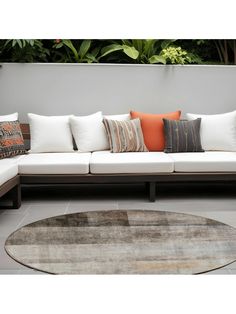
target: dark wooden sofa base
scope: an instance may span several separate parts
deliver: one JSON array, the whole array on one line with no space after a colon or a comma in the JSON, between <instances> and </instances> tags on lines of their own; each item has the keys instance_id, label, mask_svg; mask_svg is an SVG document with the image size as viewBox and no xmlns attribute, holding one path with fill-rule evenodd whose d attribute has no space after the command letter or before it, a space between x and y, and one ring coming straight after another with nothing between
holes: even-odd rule
<instances>
[{"instance_id":1,"label":"dark wooden sofa base","mask_svg":"<svg viewBox=\"0 0 236 314\"><path fill-rule=\"evenodd\" d=\"M216 182L236 182L236 173L226 173L220 172L218 173L165 173L143 174L101 174L97 175L93 174L83 175L20 175L20 182L25 185L29 184L31 185L35 185L39 184L44 185L59 184L63 185L68 184L85 184L92 183L96 184L103 183L110 183L108 184L117 183L146 183L148 193L149 201L154 203L156 199L156 184L160 183L169 182L207 182L211 183Z\"/></svg>"},{"instance_id":2,"label":"dark wooden sofa base","mask_svg":"<svg viewBox=\"0 0 236 314\"><path fill-rule=\"evenodd\" d=\"M8 194L10 198L12 201L12 206L1 206L1 203L0 205L0 209L5 209L9 208L12 209L16 209L20 208L21 204L21 193L20 180L20 176L18 175L13 178L9 180L4 184L0 187L0 198L4 195Z\"/></svg>"},{"instance_id":3,"label":"dark wooden sofa base","mask_svg":"<svg viewBox=\"0 0 236 314\"><path fill-rule=\"evenodd\" d=\"M18 175L8 181L0 187L0 198L8 193L12 201L12 206L8 208L18 209L21 205L21 184L28 185L60 185L87 184L91 183L95 184L104 183L110 184L115 183L146 183L149 201L154 203L156 199L156 186L158 183L185 182L183 183L191 182L220 183L224 183L236 182L236 173L226 173L221 172L217 173L166 173L144 174L107 174L95 175L91 174L85 175ZM0 206L0 210L2 208L6 209L6 206Z\"/></svg>"}]
</instances>

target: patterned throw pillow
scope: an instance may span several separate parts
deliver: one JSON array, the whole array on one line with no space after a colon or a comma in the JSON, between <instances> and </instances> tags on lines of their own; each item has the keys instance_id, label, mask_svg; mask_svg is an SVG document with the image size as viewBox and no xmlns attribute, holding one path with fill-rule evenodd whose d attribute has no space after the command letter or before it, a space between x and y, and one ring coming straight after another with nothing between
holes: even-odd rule
<instances>
[{"instance_id":1,"label":"patterned throw pillow","mask_svg":"<svg viewBox=\"0 0 236 314\"><path fill-rule=\"evenodd\" d=\"M190 121L178 120L173 120L163 119L164 124L165 140L165 148L164 152L167 153L191 152L203 152L204 150L202 149L200 135L200 130L201 118L194 120Z\"/></svg>"},{"instance_id":2,"label":"patterned throw pillow","mask_svg":"<svg viewBox=\"0 0 236 314\"><path fill-rule=\"evenodd\" d=\"M0 159L11 157L18 155L21 155L26 153L25 147L24 144L24 140L21 131L19 121L7 121L3 122L0 122Z\"/></svg>"},{"instance_id":3,"label":"patterned throw pillow","mask_svg":"<svg viewBox=\"0 0 236 314\"><path fill-rule=\"evenodd\" d=\"M103 120L108 137L111 150L111 152L115 153L128 152L147 152L148 150L144 143L143 135L140 122L140 119L135 119L128 121L121 121L106 119Z\"/></svg>"}]
</instances>

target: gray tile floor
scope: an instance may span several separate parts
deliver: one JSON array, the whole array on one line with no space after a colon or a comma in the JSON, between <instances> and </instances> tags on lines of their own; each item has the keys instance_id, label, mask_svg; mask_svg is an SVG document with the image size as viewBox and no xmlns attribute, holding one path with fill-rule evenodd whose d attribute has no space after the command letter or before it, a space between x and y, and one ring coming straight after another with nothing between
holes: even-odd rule
<instances>
[{"instance_id":1,"label":"gray tile floor","mask_svg":"<svg viewBox=\"0 0 236 314\"><path fill-rule=\"evenodd\" d=\"M97 210L122 209L148 209L172 211L193 214L215 219L236 227L236 187L230 184L222 186L218 185L205 185L166 184L157 187L157 199L155 203L149 203L143 185L96 185L73 187L47 187L27 188L23 189L23 201L20 210L0 210L0 274L43 274L43 273L32 270L17 263L7 255L4 249L4 244L7 237L14 231L20 227L29 223L52 216L82 211ZM221 269L207 273L210 274L236 274L236 262Z\"/></svg>"}]
</instances>

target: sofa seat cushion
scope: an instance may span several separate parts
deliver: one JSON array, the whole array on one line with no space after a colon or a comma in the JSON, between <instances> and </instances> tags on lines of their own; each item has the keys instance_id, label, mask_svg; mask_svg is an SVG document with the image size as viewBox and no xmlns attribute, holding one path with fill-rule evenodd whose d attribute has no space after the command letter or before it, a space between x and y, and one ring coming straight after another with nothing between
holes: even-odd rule
<instances>
[{"instance_id":1,"label":"sofa seat cushion","mask_svg":"<svg viewBox=\"0 0 236 314\"><path fill-rule=\"evenodd\" d=\"M81 153L75 152L73 153L48 153L34 154L32 153L25 156L21 159L18 164L19 168L19 173L22 174L89 174L89 164L91 153Z\"/></svg>"},{"instance_id":2,"label":"sofa seat cushion","mask_svg":"<svg viewBox=\"0 0 236 314\"><path fill-rule=\"evenodd\" d=\"M16 176L18 173L18 167L15 159L13 158L5 158L7 159L0 160L0 187L9 180Z\"/></svg>"},{"instance_id":3,"label":"sofa seat cushion","mask_svg":"<svg viewBox=\"0 0 236 314\"><path fill-rule=\"evenodd\" d=\"M174 162L174 166L175 172L236 172L236 152L216 152L210 151L212 152L194 153L179 153L167 154L172 158Z\"/></svg>"},{"instance_id":4,"label":"sofa seat cushion","mask_svg":"<svg viewBox=\"0 0 236 314\"><path fill-rule=\"evenodd\" d=\"M172 159L166 154L162 152L138 152L116 153L112 153L109 151L101 151L99 152L93 152L91 157L90 164L90 172L94 174L134 173L154 173L165 172L169 173L174 171L174 165Z\"/></svg>"}]
</instances>

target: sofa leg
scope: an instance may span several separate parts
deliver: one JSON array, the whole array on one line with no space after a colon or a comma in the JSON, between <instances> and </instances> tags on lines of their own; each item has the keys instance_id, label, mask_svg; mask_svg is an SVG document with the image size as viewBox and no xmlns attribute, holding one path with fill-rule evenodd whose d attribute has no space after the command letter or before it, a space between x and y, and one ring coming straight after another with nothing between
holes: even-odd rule
<instances>
[{"instance_id":1,"label":"sofa leg","mask_svg":"<svg viewBox=\"0 0 236 314\"><path fill-rule=\"evenodd\" d=\"M149 201L151 202L155 202L156 198L156 183L154 182L149 182Z\"/></svg>"},{"instance_id":2,"label":"sofa leg","mask_svg":"<svg viewBox=\"0 0 236 314\"><path fill-rule=\"evenodd\" d=\"M12 200L13 202L12 209L19 209L21 206L21 189L20 184L19 184L15 186L11 191Z\"/></svg>"}]
</instances>

